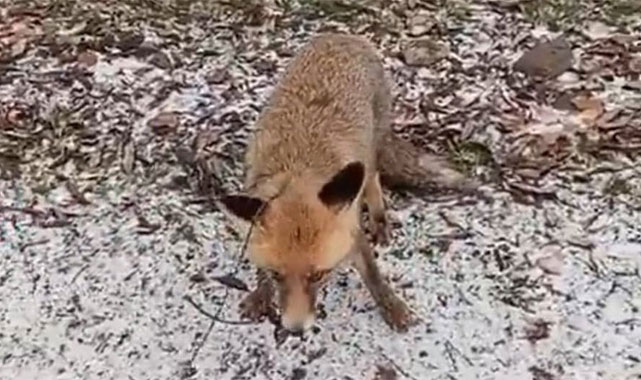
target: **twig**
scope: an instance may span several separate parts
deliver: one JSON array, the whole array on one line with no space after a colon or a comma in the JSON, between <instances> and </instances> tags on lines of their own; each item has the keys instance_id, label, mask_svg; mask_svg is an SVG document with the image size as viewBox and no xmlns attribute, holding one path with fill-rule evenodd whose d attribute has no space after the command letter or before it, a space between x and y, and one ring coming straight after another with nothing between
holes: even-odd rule
<instances>
[{"instance_id":1,"label":"twig","mask_svg":"<svg viewBox=\"0 0 641 380\"><path fill-rule=\"evenodd\" d=\"M208 328L208 329L204 335L200 342L196 347L192 356L189 361L189 366L193 368L193 363L197 357L200 351L204 345L204 343L208 338L216 322L214 319L212 319Z\"/></svg>"},{"instance_id":2,"label":"twig","mask_svg":"<svg viewBox=\"0 0 641 380\"><path fill-rule=\"evenodd\" d=\"M452 350L453 346L447 340L445 343L445 351L446 355L451 363L452 368L454 372L458 372L458 368L455 357L454 356Z\"/></svg>"},{"instance_id":3,"label":"twig","mask_svg":"<svg viewBox=\"0 0 641 380\"><path fill-rule=\"evenodd\" d=\"M425 235L433 239L457 240L466 239L472 237L472 234L468 232L464 231L464 232L447 233L441 234L429 234Z\"/></svg>"},{"instance_id":4,"label":"twig","mask_svg":"<svg viewBox=\"0 0 641 380\"><path fill-rule=\"evenodd\" d=\"M457 353L468 365L472 366L473 364L469 358L467 357L456 347L448 340L445 340L444 344L445 346L446 352L451 361L454 368L457 369L456 361L454 357L453 352Z\"/></svg>"},{"instance_id":5,"label":"twig","mask_svg":"<svg viewBox=\"0 0 641 380\"><path fill-rule=\"evenodd\" d=\"M38 210L31 208L25 208L6 206L0 206L0 212L17 212L27 214L32 216L41 217L46 214L44 211Z\"/></svg>"},{"instance_id":6,"label":"twig","mask_svg":"<svg viewBox=\"0 0 641 380\"><path fill-rule=\"evenodd\" d=\"M224 290L224 294L222 298L220 306L215 314L210 315L211 322L206 332L199 343L196 347L189 362L189 364L193 366L193 363L197 357L204 344L207 340L224 307L229 296L229 288L225 286ZM252 222L249 227L247 234L245 238L238 257L234 267L231 274L235 275L240 267L241 259L243 257L249 243L250 238L253 231L254 226L254 222ZM265 203L258 213L259 215L263 210L266 203Z\"/></svg>"},{"instance_id":7,"label":"twig","mask_svg":"<svg viewBox=\"0 0 641 380\"><path fill-rule=\"evenodd\" d=\"M45 244L49 242L49 239L41 239L43 240L31 241L33 242L28 242L24 244L19 248L20 252L23 252L28 248L39 245Z\"/></svg>"},{"instance_id":8,"label":"twig","mask_svg":"<svg viewBox=\"0 0 641 380\"><path fill-rule=\"evenodd\" d=\"M75 282L82 273L89 268L89 265L87 264L80 268L80 269L74 276L71 281L71 284L75 283Z\"/></svg>"},{"instance_id":9,"label":"twig","mask_svg":"<svg viewBox=\"0 0 641 380\"><path fill-rule=\"evenodd\" d=\"M377 348L380 355L388 362L394 367L394 369L400 373L407 378L413 380L418 380L418 379L406 371L387 355L383 351L382 347L378 346ZM367 353L364 349L357 345L353 345L351 346L358 350L361 354L366 355Z\"/></svg>"},{"instance_id":10,"label":"twig","mask_svg":"<svg viewBox=\"0 0 641 380\"><path fill-rule=\"evenodd\" d=\"M207 311L200 305L193 300L189 295L184 295L183 299L193 306L199 312L212 320L212 321L219 322L226 324L237 325L245 325L252 323L249 321L242 321L226 320L218 317L218 316L211 313Z\"/></svg>"},{"instance_id":11,"label":"twig","mask_svg":"<svg viewBox=\"0 0 641 380\"><path fill-rule=\"evenodd\" d=\"M455 221L450 218L445 212L439 210L438 214L445 222L448 226L453 227L457 229L462 232L466 232L468 229L462 226L462 225Z\"/></svg>"},{"instance_id":12,"label":"twig","mask_svg":"<svg viewBox=\"0 0 641 380\"><path fill-rule=\"evenodd\" d=\"M407 378L414 380L417 380L417 378L410 374L401 367L393 360L383 352L383 351L379 346L380 355L387 361L400 373Z\"/></svg>"}]
</instances>

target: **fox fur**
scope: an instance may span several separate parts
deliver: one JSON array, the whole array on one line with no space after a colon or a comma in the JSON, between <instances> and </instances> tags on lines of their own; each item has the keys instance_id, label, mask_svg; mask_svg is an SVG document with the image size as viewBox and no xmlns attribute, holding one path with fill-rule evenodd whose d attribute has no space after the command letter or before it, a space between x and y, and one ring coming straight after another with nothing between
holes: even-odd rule
<instances>
[{"instance_id":1,"label":"fox fur","mask_svg":"<svg viewBox=\"0 0 641 380\"><path fill-rule=\"evenodd\" d=\"M334 268L344 261L350 261L357 270L379 307L384 320L395 330L404 331L416 320L405 303L395 293L380 273L360 219L362 206L368 206L369 228L375 243L385 244L390 239L381 184L381 174L394 186L420 187L425 182L415 176L439 173L448 168L438 162L432 165L428 155L393 135L391 128L391 93L383 66L374 47L363 38L344 34L323 34L313 38L291 61L257 120L245 157L246 170L243 193L226 195L221 200L224 209L244 223L255 223L248 244L248 258L258 269L258 286L241 304L243 315L257 320L266 314L277 292L283 326L290 330L303 331L314 322L316 294ZM455 186L462 178L457 178L445 184Z\"/></svg>"}]
</instances>

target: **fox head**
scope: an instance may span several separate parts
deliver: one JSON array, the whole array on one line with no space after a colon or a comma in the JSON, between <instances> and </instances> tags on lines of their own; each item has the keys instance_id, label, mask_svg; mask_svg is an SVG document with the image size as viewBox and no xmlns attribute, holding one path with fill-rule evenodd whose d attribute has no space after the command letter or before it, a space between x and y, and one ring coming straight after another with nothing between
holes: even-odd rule
<instances>
[{"instance_id":1,"label":"fox head","mask_svg":"<svg viewBox=\"0 0 641 380\"><path fill-rule=\"evenodd\" d=\"M271 200L266 200L244 195L227 195L221 200L224 207L241 220L254 223L253 231L249 239L248 254L250 261L271 274L279 291L279 302L283 326L290 330L305 330L314 323L316 293L332 269L338 265L352 251L359 226L359 200L365 176L365 167L360 161L348 164L320 187L307 183L292 182L281 195Z\"/></svg>"}]
</instances>

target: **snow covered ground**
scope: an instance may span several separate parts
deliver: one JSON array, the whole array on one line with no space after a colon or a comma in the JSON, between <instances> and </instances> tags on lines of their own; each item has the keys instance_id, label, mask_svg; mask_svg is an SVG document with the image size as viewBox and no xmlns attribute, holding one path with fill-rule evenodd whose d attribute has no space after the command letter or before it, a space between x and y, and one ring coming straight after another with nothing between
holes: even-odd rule
<instances>
[{"instance_id":1,"label":"snow covered ground","mask_svg":"<svg viewBox=\"0 0 641 380\"><path fill-rule=\"evenodd\" d=\"M637 155L641 146L641 31L639 22L609 27L590 12L562 32L532 22L531 10L503 1L440 4L429 2L365 2L357 8L338 1L235 6L221 2L102 2L98 4L66 1L1 7L0 18L0 278L0 379L378 379L531 379L536 380L641 379L641 171ZM379 45L397 92L395 127L415 142L444 155L484 181L485 199L438 194L419 196L387 192L395 227L391 246L380 250L379 264L423 322L405 334L394 334L383 322L356 273L348 267L336 273L319 299L321 312L315 329L303 338L284 337L273 323L251 324L239 318L237 305L254 283L252 266L239 258L242 242L207 198L239 186L244 145L252 123L291 54L314 33L324 30L343 30L366 35ZM554 61L549 68L521 63L523 74L514 72L513 64L539 40L551 40L560 35L568 41L571 64L539 57L534 62ZM407 39L432 40L427 48L409 53ZM565 71L542 81L527 79L537 70Z\"/></svg>"}]
</instances>

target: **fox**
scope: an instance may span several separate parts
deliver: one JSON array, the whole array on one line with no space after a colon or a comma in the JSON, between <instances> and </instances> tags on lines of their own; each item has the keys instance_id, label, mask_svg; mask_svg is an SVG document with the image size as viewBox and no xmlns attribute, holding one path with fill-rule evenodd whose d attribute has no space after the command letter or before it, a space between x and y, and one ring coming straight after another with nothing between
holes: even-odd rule
<instances>
[{"instance_id":1,"label":"fox","mask_svg":"<svg viewBox=\"0 0 641 380\"><path fill-rule=\"evenodd\" d=\"M347 261L356 269L388 326L402 333L418 322L416 315L402 298L398 296L380 270L374 252L375 246L389 244L391 237L380 173L392 185L420 186L425 184L417 177L442 173L450 170L427 153L422 153L392 132L392 99L390 82L375 47L363 37L339 33L324 33L311 38L290 61L258 116L246 149L243 189L220 197L221 208L244 226L251 228L246 247L248 259L256 268L256 288L240 303L241 317L257 321L269 314L276 297L282 326L292 332L303 333L315 323L315 306L318 292L339 265ZM451 175L444 182L450 185L463 181L462 176ZM366 207L369 216L363 227L361 216ZM381 159L388 165L381 171ZM403 150L395 155L395 147Z\"/></svg>"}]
</instances>

